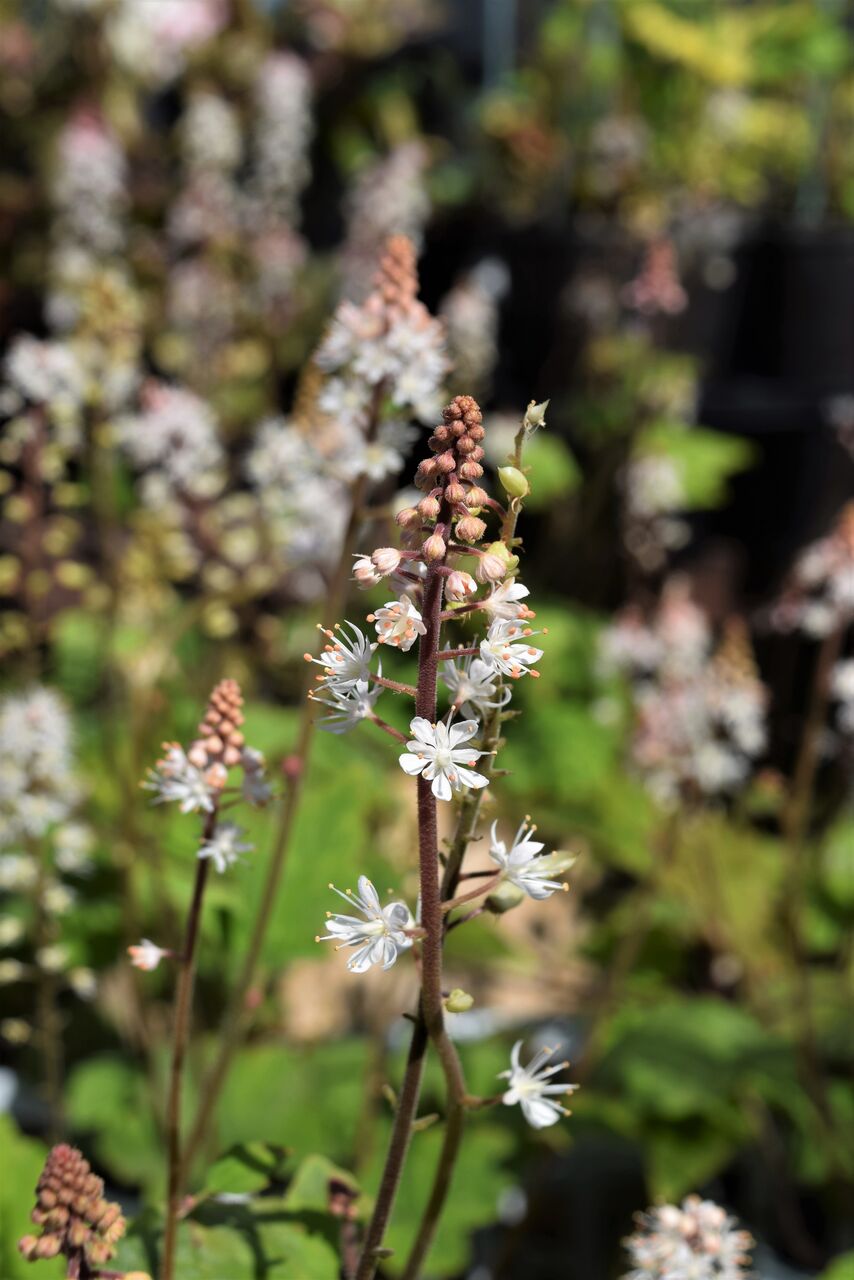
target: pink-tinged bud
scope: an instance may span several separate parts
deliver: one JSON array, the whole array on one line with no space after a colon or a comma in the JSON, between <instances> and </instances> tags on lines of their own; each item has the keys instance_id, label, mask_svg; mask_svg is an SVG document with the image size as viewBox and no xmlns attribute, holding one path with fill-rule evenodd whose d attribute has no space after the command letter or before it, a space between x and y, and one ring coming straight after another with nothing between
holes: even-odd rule
<instances>
[{"instance_id":1,"label":"pink-tinged bud","mask_svg":"<svg viewBox=\"0 0 854 1280\"><path fill-rule=\"evenodd\" d=\"M90 1236L90 1232L85 1223L79 1220L74 1220L68 1229L67 1235L69 1243L76 1248L82 1247L88 1240Z\"/></svg>"},{"instance_id":2,"label":"pink-tinged bud","mask_svg":"<svg viewBox=\"0 0 854 1280\"><path fill-rule=\"evenodd\" d=\"M468 433L459 438L456 445L457 452L461 454L471 454L477 446L475 441L473 441Z\"/></svg>"},{"instance_id":3,"label":"pink-tinged bud","mask_svg":"<svg viewBox=\"0 0 854 1280\"><path fill-rule=\"evenodd\" d=\"M422 518L418 510L414 507L407 507L399 511L396 515L395 519L398 526L407 529L412 528L420 524Z\"/></svg>"},{"instance_id":4,"label":"pink-tinged bud","mask_svg":"<svg viewBox=\"0 0 854 1280\"><path fill-rule=\"evenodd\" d=\"M448 577L446 581L445 594L447 599L456 602L465 601L477 592L477 584L470 574L461 570L454 570Z\"/></svg>"},{"instance_id":5,"label":"pink-tinged bud","mask_svg":"<svg viewBox=\"0 0 854 1280\"><path fill-rule=\"evenodd\" d=\"M476 485L472 485L468 491L466 502L469 508L481 507L488 501L489 495L484 489Z\"/></svg>"},{"instance_id":6,"label":"pink-tinged bud","mask_svg":"<svg viewBox=\"0 0 854 1280\"><path fill-rule=\"evenodd\" d=\"M440 504L438 500L429 496L421 500L418 505L418 511L421 517L428 520L434 520L438 517L440 510Z\"/></svg>"},{"instance_id":7,"label":"pink-tinged bud","mask_svg":"<svg viewBox=\"0 0 854 1280\"><path fill-rule=\"evenodd\" d=\"M475 462L481 462L485 455L483 448L479 446L476 446L471 452L468 459Z\"/></svg>"},{"instance_id":8,"label":"pink-tinged bud","mask_svg":"<svg viewBox=\"0 0 854 1280\"><path fill-rule=\"evenodd\" d=\"M475 572L478 581L482 583L498 582L503 580L507 571L506 563L502 558L490 552L479 556Z\"/></svg>"},{"instance_id":9,"label":"pink-tinged bud","mask_svg":"<svg viewBox=\"0 0 854 1280\"><path fill-rule=\"evenodd\" d=\"M61 1240L59 1236L51 1235L44 1235L37 1241L30 1257L37 1259L50 1259L59 1255L61 1247Z\"/></svg>"},{"instance_id":10,"label":"pink-tinged bud","mask_svg":"<svg viewBox=\"0 0 854 1280\"><path fill-rule=\"evenodd\" d=\"M466 490L458 481L454 480L447 485L445 489L445 497L447 501L453 505L464 503L466 500Z\"/></svg>"},{"instance_id":11,"label":"pink-tinged bud","mask_svg":"<svg viewBox=\"0 0 854 1280\"><path fill-rule=\"evenodd\" d=\"M486 524L476 516L468 515L458 521L456 527L456 534L462 541L472 543L480 540L484 535L486 531Z\"/></svg>"},{"instance_id":12,"label":"pink-tinged bud","mask_svg":"<svg viewBox=\"0 0 854 1280\"><path fill-rule=\"evenodd\" d=\"M447 426L443 424L435 428L432 436L428 442L430 448L437 452L446 447L452 438L452 434Z\"/></svg>"},{"instance_id":13,"label":"pink-tinged bud","mask_svg":"<svg viewBox=\"0 0 854 1280\"><path fill-rule=\"evenodd\" d=\"M456 459L454 454L451 450L447 450L435 459L436 466L439 472L445 475L447 475L456 470Z\"/></svg>"},{"instance_id":14,"label":"pink-tinged bud","mask_svg":"<svg viewBox=\"0 0 854 1280\"><path fill-rule=\"evenodd\" d=\"M460 421L455 421L450 424L450 430L453 436L458 438L466 433L466 426L464 422Z\"/></svg>"},{"instance_id":15,"label":"pink-tinged bud","mask_svg":"<svg viewBox=\"0 0 854 1280\"><path fill-rule=\"evenodd\" d=\"M424 460L418 464L415 477L415 485L419 488L428 490L433 488L434 480L437 470L435 459L432 458Z\"/></svg>"},{"instance_id":16,"label":"pink-tinged bud","mask_svg":"<svg viewBox=\"0 0 854 1280\"><path fill-rule=\"evenodd\" d=\"M401 554L396 548L384 547L376 550L372 553L371 560L376 570L381 576L385 576L395 571L401 563Z\"/></svg>"},{"instance_id":17,"label":"pink-tinged bud","mask_svg":"<svg viewBox=\"0 0 854 1280\"><path fill-rule=\"evenodd\" d=\"M381 579L375 568L371 558L363 556L356 560L354 565L353 576L359 587L366 589L378 584Z\"/></svg>"},{"instance_id":18,"label":"pink-tinged bud","mask_svg":"<svg viewBox=\"0 0 854 1280\"><path fill-rule=\"evenodd\" d=\"M484 439L485 435L485 430L483 426L478 424L473 424L468 427L467 433L472 440L479 444Z\"/></svg>"},{"instance_id":19,"label":"pink-tinged bud","mask_svg":"<svg viewBox=\"0 0 854 1280\"><path fill-rule=\"evenodd\" d=\"M478 480L483 474L483 468L475 461L467 460L460 465L459 472L462 479L469 480Z\"/></svg>"},{"instance_id":20,"label":"pink-tinged bud","mask_svg":"<svg viewBox=\"0 0 854 1280\"><path fill-rule=\"evenodd\" d=\"M445 557L446 552L446 544L443 538L438 534L435 533L426 539L423 545L422 552L425 559L429 562L437 561Z\"/></svg>"},{"instance_id":21,"label":"pink-tinged bud","mask_svg":"<svg viewBox=\"0 0 854 1280\"><path fill-rule=\"evenodd\" d=\"M38 1243L38 1238L32 1235L28 1235L21 1238L18 1242L18 1247L19 1251L25 1259L29 1260L35 1257L35 1250Z\"/></svg>"}]
</instances>

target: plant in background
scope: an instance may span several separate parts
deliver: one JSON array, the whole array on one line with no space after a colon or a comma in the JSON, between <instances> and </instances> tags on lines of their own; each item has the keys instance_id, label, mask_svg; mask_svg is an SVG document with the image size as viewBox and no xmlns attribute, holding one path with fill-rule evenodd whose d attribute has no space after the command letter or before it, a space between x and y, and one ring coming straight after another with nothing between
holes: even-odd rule
<instances>
[{"instance_id":1,"label":"plant in background","mask_svg":"<svg viewBox=\"0 0 854 1280\"><path fill-rule=\"evenodd\" d=\"M637 1229L624 1243L632 1265L624 1280L704 1280L737 1280L748 1275L752 1240L749 1233L737 1227L736 1220L714 1202L692 1195L683 1200L681 1207L666 1203L636 1216Z\"/></svg>"}]
</instances>

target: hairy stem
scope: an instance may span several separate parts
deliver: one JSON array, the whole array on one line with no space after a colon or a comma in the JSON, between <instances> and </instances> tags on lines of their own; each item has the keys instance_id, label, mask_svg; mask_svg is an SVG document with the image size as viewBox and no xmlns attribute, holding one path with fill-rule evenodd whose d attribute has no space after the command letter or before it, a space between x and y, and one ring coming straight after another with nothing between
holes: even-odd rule
<instances>
[{"instance_id":1,"label":"hairy stem","mask_svg":"<svg viewBox=\"0 0 854 1280\"><path fill-rule=\"evenodd\" d=\"M176 994L173 1033L173 1046L167 1112L168 1188L161 1274L161 1280L173 1280L178 1220L182 1194L184 1167L181 1149L181 1098L184 1066L189 1038L196 955L204 892L209 870L209 859L197 859L196 875L179 963L180 967ZM211 840L216 826L217 804L205 819L202 841Z\"/></svg>"}]
</instances>

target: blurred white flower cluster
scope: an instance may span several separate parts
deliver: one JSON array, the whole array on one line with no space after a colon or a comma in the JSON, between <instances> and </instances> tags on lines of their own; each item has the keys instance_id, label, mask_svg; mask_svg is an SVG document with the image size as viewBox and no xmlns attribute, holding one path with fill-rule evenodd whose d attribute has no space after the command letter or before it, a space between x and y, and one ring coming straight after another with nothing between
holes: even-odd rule
<instances>
[{"instance_id":1,"label":"blurred white flower cluster","mask_svg":"<svg viewBox=\"0 0 854 1280\"><path fill-rule=\"evenodd\" d=\"M49 689L38 686L25 693L7 696L0 704L0 847L10 848L43 838L54 825L67 819L80 796L73 774L71 722L67 711L59 696Z\"/></svg>"},{"instance_id":2,"label":"blurred white flower cluster","mask_svg":"<svg viewBox=\"0 0 854 1280\"><path fill-rule=\"evenodd\" d=\"M679 1207L665 1203L637 1216L637 1229L625 1242L632 1267L623 1280L741 1280L748 1275L752 1239L723 1208L711 1201L689 1195Z\"/></svg>"},{"instance_id":3,"label":"blurred white flower cluster","mask_svg":"<svg viewBox=\"0 0 854 1280\"><path fill-rule=\"evenodd\" d=\"M663 454L646 454L634 458L627 463L622 476L622 484L625 497L623 538L627 550L645 572L656 572L666 563L667 554L684 546L690 538L689 525L675 515L685 504L686 497L682 473L677 462Z\"/></svg>"},{"instance_id":4,"label":"blurred white flower cluster","mask_svg":"<svg viewBox=\"0 0 854 1280\"><path fill-rule=\"evenodd\" d=\"M430 211L430 202L424 182L428 161L427 150L421 141L411 141L399 145L361 171L349 196L347 240L343 251L342 274L342 295L354 301L361 302L370 291L375 263L385 241L392 235L406 235L419 250Z\"/></svg>"},{"instance_id":5,"label":"blurred white flower cluster","mask_svg":"<svg viewBox=\"0 0 854 1280\"><path fill-rule=\"evenodd\" d=\"M773 610L772 619L778 629L786 631L798 628L816 639L826 636L839 627L847 625L854 616L854 503L849 503L841 512L834 527L828 535L807 546L797 559L783 594Z\"/></svg>"},{"instance_id":6,"label":"blurred white flower cluster","mask_svg":"<svg viewBox=\"0 0 854 1280\"><path fill-rule=\"evenodd\" d=\"M727 795L743 785L766 745L767 691L758 677L746 628L738 619L731 619L716 650L706 616L692 601L685 583L675 578L666 586L656 616L648 623L637 609L627 608L602 635L601 658L603 671L622 670L632 681L635 718L631 757L652 793L665 803Z\"/></svg>"}]
</instances>

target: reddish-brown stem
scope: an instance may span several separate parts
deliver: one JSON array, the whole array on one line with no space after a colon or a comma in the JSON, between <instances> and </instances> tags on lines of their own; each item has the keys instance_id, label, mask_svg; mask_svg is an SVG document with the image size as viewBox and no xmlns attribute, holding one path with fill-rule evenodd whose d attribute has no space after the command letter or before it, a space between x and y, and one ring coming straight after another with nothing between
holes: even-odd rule
<instances>
[{"instance_id":1,"label":"reddish-brown stem","mask_svg":"<svg viewBox=\"0 0 854 1280\"><path fill-rule=\"evenodd\" d=\"M502 873L493 873L490 879L467 892L442 903L442 909L444 913L448 913L467 902L490 893L501 882Z\"/></svg>"},{"instance_id":2,"label":"reddish-brown stem","mask_svg":"<svg viewBox=\"0 0 854 1280\"><path fill-rule=\"evenodd\" d=\"M180 968L176 993L173 1032L173 1045L167 1112L168 1187L167 1204L160 1279L174 1280L175 1254L183 1179L183 1164L181 1148L181 1097L184 1065L189 1038L196 955L205 885L209 870L209 858L199 858L197 862L195 880L179 962ZM204 821L202 843L212 838L216 826L217 804Z\"/></svg>"},{"instance_id":3,"label":"reddish-brown stem","mask_svg":"<svg viewBox=\"0 0 854 1280\"><path fill-rule=\"evenodd\" d=\"M479 649L475 647L461 647L442 651L437 654L437 660L440 662L453 660L460 657L469 656L474 656L479 653Z\"/></svg>"},{"instance_id":4,"label":"reddish-brown stem","mask_svg":"<svg viewBox=\"0 0 854 1280\"><path fill-rule=\"evenodd\" d=\"M397 681L371 673L370 677L373 682L396 693L409 695L415 697L417 693L416 687L408 684Z\"/></svg>"},{"instance_id":5,"label":"reddish-brown stem","mask_svg":"<svg viewBox=\"0 0 854 1280\"><path fill-rule=\"evenodd\" d=\"M368 720L372 723L395 739L398 743L405 743L407 739L406 735L401 732L376 715L371 715Z\"/></svg>"}]
</instances>

